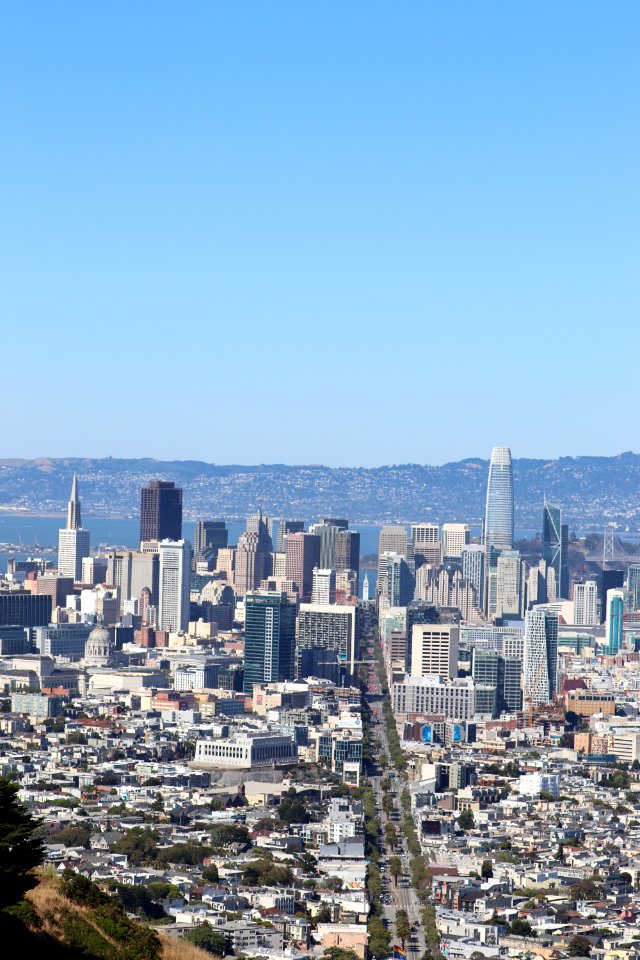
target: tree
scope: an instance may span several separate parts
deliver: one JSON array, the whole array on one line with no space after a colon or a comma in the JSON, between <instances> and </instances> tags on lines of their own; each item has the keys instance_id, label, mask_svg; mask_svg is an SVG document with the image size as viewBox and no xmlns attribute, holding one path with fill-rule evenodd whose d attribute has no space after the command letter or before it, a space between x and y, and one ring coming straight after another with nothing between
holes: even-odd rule
<instances>
[{"instance_id":1,"label":"tree","mask_svg":"<svg viewBox=\"0 0 640 960\"><path fill-rule=\"evenodd\" d=\"M568 944L567 953L568 957L586 957L590 956L592 947L593 945L590 940L585 937L577 934Z\"/></svg>"},{"instance_id":2,"label":"tree","mask_svg":"<svg viewBox=\"0 0 640 960\"><path fill-rule=\"evenodd\" d=\"M385 794L382 801L382 807L383 811L387 817L389 817L394 807L393 799L390 794Z\"/></svg>"},{"instance_id":3,"label":"tree","mask_svg":"<svg viewBox=\"0 0 640 960\"><path fill-rule=\"evenodd\" d=\"M533 933L533 929L529 921L517 917L510 925L510 933L516 936L525 937L530 937Z\"/></svg>"},{"instance_id":4,"label":"tree","mask_svg":"<svg viewBox=\"0 0 640 960\"><path fill-rule=\"evenodd\" d=\"M391 938L389 931L386 928L381 918L377 916L372 916L369 921L368 927L369 937L370 937L368 947L371 954L378 958L384 957L389 953Z\"/></svg>"},{"instance_id":5,"label":"tree","mask_svg":"<svg viewBox=\"0 0 640 960\"><path fill-rule=\"evenodd\" d=\"M389 820L385 825L384 829L386 842L389 847L393 848L397 838L397 830L395 825Z\"/></svg>"},{"instance_id":6,"label":"tree","mask_svg":"<svg viewBox=\"0 0 640 960\"><path fill-rule=\"evenodd\" d=\"M204 882L211 883L217 883L219 879L219 874L217 866L214 863L205 867L202 872L202 878Z\"/></svg>"},{"instance_id":7,"label":"tree","mask_svg":"<svg viewBox=\"0 0 640 960\"><path fill-rule=\"evenodd\" d=\"M491 861L485 859L482 864L481 871L481 875L484 880L493 878L493 871Z\"/></svg>"},{"instance_id":8,"label":"tree","mask_svg":"<svg viewBox=\"0 0 640 960\"><path fill-rule=\"evenodd\" d=\"M17 902L34 883L30 871L41 863L43 856L43 848L42 841L34 835L40 825L17 799L18 785L4 777L0 777L0 908Z\"/></svg>"},{"instance_id":9,"label":"tree","mask_svg":"<svg viewBox=\"0 0 640 960\"><path fill-rule=\"evenodd\" d=\"M472 829L475 825L475 819L472 810L466 810L459 814L458 821L458 825L460 829L464 831Z\"/></svg>"},{"instance_id":10,"label":"tree","mask_svg":"<svg viewBox=\"0 0 640 960\"><path fill-rule=\"evenodd\" d=\"M601 886L591 879L577 881L570 888L570 895L573 900L591 900L596 899L600 896L601 890Z\"/></svg>"},{"instance_id":11,"label":"tree","mask_svg":"<svg viewBox=\"0 0 640 960\"><path fill-rule=\"evenodd\" d=\"M404 949L406 941L410 936L411 932L411 924L406 910L401 909L396 912L396 928L397 936L401 941L403 949Z\"/></svg>"},{"instance_id":12,"label":"tree","mask_svg":"<svg viewBox=\"0 0 640 960\"><path fill-rule=\"evenodd\" d=\"M222 957L225 955L226 947L226 942L224 934L214 930L206 921L192 931L187 931L184 935L184 939L198 947L212 954Z\"/></svg>"},{"instance_id":13,"label":"tree","mask_svg":"<svg viewBox=\"0 0 640 960\"><path fill-rule=\"evenodd\" d=\"M311 816L306 806L297 798L295 788L292 787L283 797L278 808L278 815L279 819L290 824L293 823L307 823L311 821Z\"/></svg>"},{"instance_id":14,"label":"tree","mask_svg":"<svg viewBox=\"0 0 640 960\"><path fill-rule=\"evenodd\" d=\"M391 875L394 880L394 884L397 888L398 879L403 873L402 863L399 857L395 856L390 859L389 866L389 870Z\"/></svg>"},{"instance_id":15,"label":"tree","mask_svg":"<svg viewBox=\"0 0 640 960\"><path fill-rule=\"evenodd\" d=\"M130 830L114 844L114 852L126 855L130 864L136 866L156 860L158 853L157 843L158 835L156 831L139 827L135 827Z\"/></svg>"}]
</instances>

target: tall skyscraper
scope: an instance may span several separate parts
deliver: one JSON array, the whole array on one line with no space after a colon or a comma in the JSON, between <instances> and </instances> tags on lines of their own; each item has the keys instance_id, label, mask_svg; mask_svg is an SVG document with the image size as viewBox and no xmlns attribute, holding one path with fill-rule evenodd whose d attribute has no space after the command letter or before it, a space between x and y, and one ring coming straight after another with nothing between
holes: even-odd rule
<instances>
[{"instance_id":1,"label":"tall skyscraper","mask_svg":"<svg viewBox=\"0 0 640 960\"><path fill-rule=\"evenodd\" d=\"M279 524L276 542L276 552L283 553L285 552L286 536L291 533L304 532L304 521L281 519Z\"/></svg>"},{"instance_id":2,"label":"tall skyscraper","mask_svg":"<svg viewBox=\"0 0 640 960\"><path fill-rule=\"evenodd\" d=\"M239 536L235 552L235 566L233 575L235 591L238 595L242 596L258 588L262 580L270 575L265 568L265 553L261 546L260 535L256 532L246 532Z\"/></svg>"},{"instance_id":3,"label":"tall skyscraper","mask_svg":"<svg viewBox=\"0 0 640 960\"><path fill-rule=\"evenodd\" d=\"M469 544L470 538L470 532L468 524L456 523L445 523L442 527L442 547L443 561L452 560L460 560L463 549Z\"/></svg>"},{"instance_id":4,"label":"tall skyscraper","mask_svg":"<svg viewBox=\"0 0 640 960\"><path fill-rule=\"evenodd\" d=\"M286 541L286 560L285 564L286 578L296 585L302 602L310 602L313 588L313 572L316 567L320 567L321 545L321 537L313 533L303 533L288 534Z\"/></svg>"},{"instance_id":5,"label":"tall skyscraper","mask_svg":"<svg viewBox=\"0 0 640 960\"><path fill-rule=\"evenodd\" d=\"M574 581L573 586L573 596L574 612L573 623L576 625L589 626L595 626L598 622L598 596L597 581L594 579L583 581Z\"/></svg>"},{"instance_id":6,"label":"tall skyscraper","mask_svg":"<svg viewBox=\"0 0 640 960\"><path fill-rule=\"evenodd\" d=\"M58 571L61 576L73 578L73 582L82 582L82 559L90 556L90 532L81 527L81 506L78 493L77 478L74 472L72 483L71 493L67 509L67 526L59 531L58 554Z\"/></svg>"},{"instance_id":7,"label":"tall skyscraper","mask_svg":"<svg viewBox=\"0 0 640 960\"><path fill-rule=\"evenodd\" d=\"M337 652L340 665L348 677L353 679L357 671L356 662L358 655L359 631L359 608L355 605L342 605L314 603L300 605L298 616L298 648L300 652L310 649L319 648Z\"/></svg>"},{"instance_id":8,"label":"tall skyscraper","mask_svg":"<svg viewBox=\"0 0 640 960\"><path fill-rule=\"evenodd\" d=\"M313 571L313 585L311 602L314 604L335 604L336 598L336 570L316 568Z\"/></svg>"},{"instance_id":9,"label":"tall skyscraper","mask_svg":"<svg viewBox=\"0 0 640 960\"><path fill-rule=\"evenodd\" d=\"M190 544L184 540L173 541L166 539L159 542L159 596L158 625L162 631L175 632L187 629L189 621L190 597L190 578L191 556Z\"/></svg>"},{"instance_id":10,"label":"tall skyscraper","mask_svg":"<svg viewBox=\"0 0 640 960\"><path fill-rule=\"evenodd\" d=\"M496 569L496 597L495 616L499 618L506 617L521 618L524 612L526 596L525 565L518 550L505 550L501 550L497 558Z\"/></svg>"},{"instance_id":11,"label":"tall skyscraper","mask_svg":"<svg viewBox=\"0 0 640 960\"><path fill-rule=\"evenodd\" d=\"M640 563L630 563L628 569L626 585L625 607L628 611L635 612L640 611Z\"/></svg>"},{"instance_id":12,"label":"tall skyscraper","mask_svg":"<svg viewBox=\"0 0 640 960\"><path fill-rule=\"evenodd\" d=\"M352 530L337 530L334 542L334 566L336 570L353 570L358 576L360 567L360 532Z\"/></svg>"},{"instance_id":13,"label":"tall skyscraper","mask_svg":"<svg viewBox=\"0 0 640 960\"><path fill-rule=\"evenodd\" d=\"M479 609L483 609L484 601L485 559L485 550L483 546L478 544L470 544L463 547L461 554L461 564L462 576L465 581L473 585L476 591L477 604Z\"/></svg>"},{"instance_id":14,"label":"tall skyscraper","mask_svg":"<svg viewBox=\"0 0 640 960\"><path fill-rule=\"evenodd\" d=\"M623 640L624 605L624 591L620 589L612 589L607 592L606 599L606 609L605 632L607 642L607 646L606 650L607 654L614 656L618 654L622 648Z\"/></svg>"},{"instance_id":15,"label":"tall skyscraper","mask_svg":"<svg viewBox=\"0 0 640 960\"><path fill-rule=\"evenodd\" d=\"M562 515L561 508L545 501L543 511L542 552L543 560L555 570L555 580L558 597L568 600L569 592L568 553L568 526L561 523Z\"/></svg>"},{"instance_id":16,"label":"tall skyscraper","mask_svg":"<svg viewBox=\"0 0 640 960\"><path fill-rule=\"evenodd\" d=\"M558 664L558 615L540 606L526 613L524 647L524 699L535 705L551 702L557 688Z\"/></svg>"},{"instance_id":17,"label":"tall skyscraper","mask_svg":"<svg viewBox=\"0 0 640 960\"><path fill-rule=\"evenodd\" d=\"M438 524L426 523L411 524L411 539L416 569L425 564L441 565L442 560L442 554L439 528Z\"/></svg>"},{"instance_id":18,"label":"tall skyscraper","mask_svg":"<svg viewBox=\"0 0 640 960\"><path fill-rule=\"evenodd\" d=\"M194 563L204 559L216 560L219 549L228 547L228 532L224 521L211 521L199 520L196 525L194 536Z\"/></svg>"},{"instance_id":19,"label":"tall skyscraper","mask_svg":"<svg viewBox=\"0 0 640 960\"><path fill-rule=\"evenodd\" d=\"M405 607L414 599L415 585L415 576L413 566L413 562L409 563L404 556L394 553L386 553L386 582L381 593L386 596L391 607Z\"/></svg>"},{"instance_id":20,"label":"tall skyscraper","mask_svg":"<svg viewBox=\"0 0 640 960\"><path fill-rule=\"evenodd\" d=\"M320 537L320 566L325 569L331 568L336 569L338 568L335 558L335 550L336 538L339 532L346 532L348 529L348 521L341 518L325 518L321 523L313 524L310 528L310 532Z\"/></svg>"},{"instance_id":21,"label":"tall skyscraper","mask_svg":"<svg viewBox=\"0 0 640 960\"><path fill-rule=\"evenodd\" d=\"M295 672L296 602L290 600L285 593L260 591L247 594L245 602L245 649L244 672L244 692L252 695L254 683L258 683L293 680Z\"/></svg>"},{"instance_id":22,"label":"tall skyscraper","mask_svg":"<svg viewBox=\"0 0 640 960\"><path fill-rule=\"evenodd\" d=\"M179 541L182 536L182 490L169 481L151 481L148 486L141 489L140 523L140 541L160 541L165 539Z\"/></svg>"},{"instance_id":23,"label":"tall skyscraper","mask_svg":"<svg viewBox=\"0 0 640 960\"><path fill-rule=\"evenodd\" d=\"M514 536L514 511L513 478L511 452L508 447L494 447L492 450L488 476L484 530L484 543L486 547L495 547L499 549L512 549Z\"/></svg>"}]
</instances>

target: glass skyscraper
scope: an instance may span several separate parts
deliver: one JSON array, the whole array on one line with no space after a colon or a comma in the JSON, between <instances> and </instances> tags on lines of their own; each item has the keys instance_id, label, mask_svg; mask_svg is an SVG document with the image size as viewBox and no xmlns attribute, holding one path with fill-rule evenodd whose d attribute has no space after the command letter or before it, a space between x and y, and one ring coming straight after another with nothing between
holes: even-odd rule
<instances>
[{"instance_id":1,"label":"glass skyscraper","mask_svg":"<svg viewBox=\"0 0 640 960\"><path fill-rule=\"evenodd\" d=\"M563 525L561 521L562 516L561 508L545 501L543 512L542 554L547 565L553 567L555 572L558 596L566 600L569 596L568 555L568 530L567 525Z\"/></svg>"},{"instance_id":2,"label":"glass skyscraper","mask_svg":"<svg viewBox=\"0 0 640 960\"><path fill-rule=\"evenodd\" d=\"M514 536L514 507L512 461L510 447L493 447L489 468L484 529L484 542L486 547L494 547L500 549L512 549Z\"/></svg>"}]
</instances>

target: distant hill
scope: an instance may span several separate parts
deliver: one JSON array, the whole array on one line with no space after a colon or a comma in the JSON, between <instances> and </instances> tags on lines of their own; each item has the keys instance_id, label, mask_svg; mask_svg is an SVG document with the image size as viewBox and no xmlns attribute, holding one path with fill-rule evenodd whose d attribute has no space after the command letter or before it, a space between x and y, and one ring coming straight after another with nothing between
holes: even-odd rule
<instances>
[{"instance_id":1,"label":"distant hill","mask_svg":"<svg viewBox=\"0 0 640 960\"><path fill-rule=\"evenodd\" d=\"M281 464L247 466L210 464L197 461L159 461L148 459L0 459L0 508L57 514L64 511L73 472L78 472L85 516L136 517L139 509L139 488L151 479L171 479L184 488L185 517L211 517L240 518L256 510L260 502L268 516L309 519L326 515L345 516L355 521L467 520L477 526L483 516L488 460L468 459L439 466L409 464L364 468L331 468L320 465L292 466ZM517 459L513 461L517 528L539 530L543 496L563 506L566 520L572 528L586 530L614 521L634 531L640 526L640 454L624 453L614 457L568 457L555 460Z\"/></svg>"}]
</instances>

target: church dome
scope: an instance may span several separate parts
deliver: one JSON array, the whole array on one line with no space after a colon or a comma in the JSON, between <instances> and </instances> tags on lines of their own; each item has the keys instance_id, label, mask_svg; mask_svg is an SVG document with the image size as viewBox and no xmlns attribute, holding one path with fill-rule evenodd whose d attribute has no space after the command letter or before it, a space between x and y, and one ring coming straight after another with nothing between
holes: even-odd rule
<instances>
[{"instance_id":1,"label":"church dome","mask_svg":"<svg viewBox=\"0 0 640 960\"><path fill-rule=\"evenodd\" d=\"M91 630L85 646L85 659L96 664L105 664L112 658L114 645L109 632L103 625L98 625Z\"/></svg>"}]
</instances>

